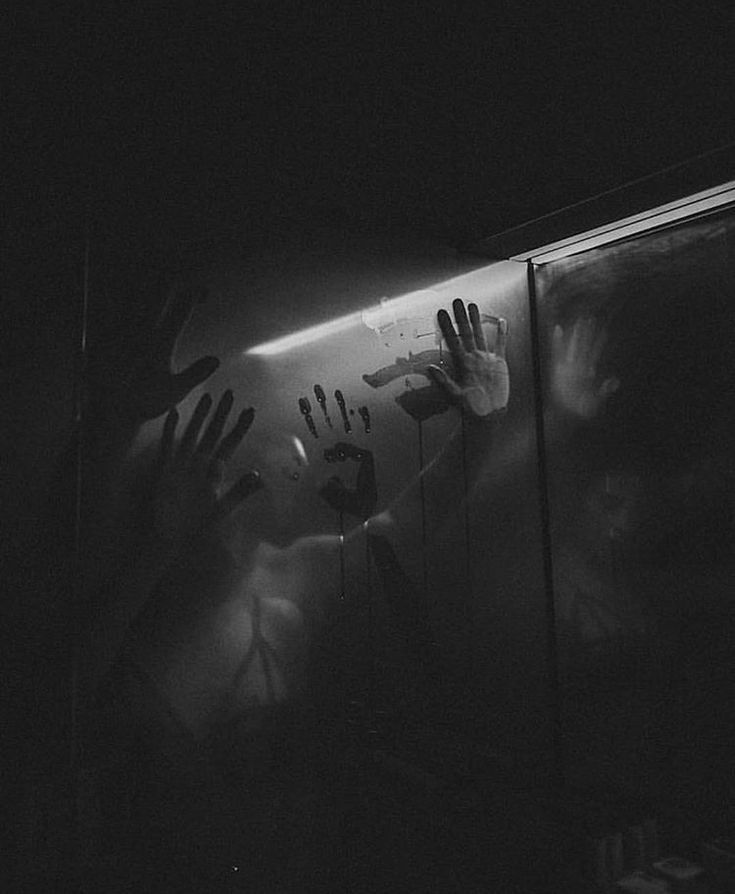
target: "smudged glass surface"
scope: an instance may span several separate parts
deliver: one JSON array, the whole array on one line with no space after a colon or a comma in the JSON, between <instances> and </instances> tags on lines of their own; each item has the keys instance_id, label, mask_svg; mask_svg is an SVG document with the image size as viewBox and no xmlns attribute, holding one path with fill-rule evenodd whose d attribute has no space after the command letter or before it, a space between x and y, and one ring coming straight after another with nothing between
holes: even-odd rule
<instances>
[{"instance_id":1,"label":"smudged glass surface","mask_svg":"<svg viewBox=\"0 0 735 894\"><path fill-rule=\"evenodd\" d=\"M199 327L206 339L189 333L176 363L184 365L219 341L231 347L220 369L205 387L214 393L227 386L256 408L256 422L229 470L233 480L255 464L262 471L267 487L244 512L245 533L232 530L232 546L246 573L258 542L280 550L299 543L309 554L295 574L305 595L316 586L330 590L332 608L314 649L313 679L335 717L356 700L376 712L393 744L448 768L455 761L466 767L478 759L498 768L493 753L518 763L519 773L544 774L552 758L546 621L526 271L524 266L504 261L382 307L374 304L336 331L272 354L251 353L247 339L236 341L232 334L247 331L247 304L216 297ZM498 316L507 320L511 394L507 413L488 438L480 475L465 467L462 449L455 449L450 462L444 453L452 438L462 443L461 418L426 376L426 365L449 357L437 334L436 312L457 297L479 304L491 348ZM354 488L358 465L339 456L340 441L374 453L379 513L396 505L397 524L387 534L406 586L425 607L440 659L428 664L412 655L391 598L359 534L359 520L346 514L342 518L319 496L319 488L335 473ZM318 553L327 539L342 535L363 545ZM297 469L290 444L301 443L307 461ZM181 408L183 417L190 413L198 397L195 392ZM141 434L141 445L157 436L155 424ZM433 463L433 472L421 486L419 470ZM313 580L314 555L322 575Z\"/></svg>"},{"instance_id":2,"label":"smudged glass surface","mask_svg":"<svg viewBox=\"0 0 735 894\"><path fill-rule=\"evenodd\" d=\"M727 802L725 756L732 726L733 611L733 490L735 354L732 347L735 320L732 216L718 216L561 260L537 270L547 412L554 406L554 339L570 337L580 320L595 337L605 334L589 370L596 388L611 382L610 391L590 418L578 420L547 438L553 571L561 677L566 770L572 780L639 794L689 810L714 810Z\"/></svg>"}]
</instances>

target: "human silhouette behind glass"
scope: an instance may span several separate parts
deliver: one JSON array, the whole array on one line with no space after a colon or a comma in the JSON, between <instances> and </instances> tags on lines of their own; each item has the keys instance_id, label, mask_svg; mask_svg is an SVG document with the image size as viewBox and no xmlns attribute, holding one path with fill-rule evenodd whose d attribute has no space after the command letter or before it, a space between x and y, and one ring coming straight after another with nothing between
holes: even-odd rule
<instances>
[{"instance_id":1,"label":"human silhouette behind glass","mask_svg":"<svg viewBox=\"0 0 735 894\"><path fill-rule=\"evenodd\" d=\"M310 642L340 596L335 573L343 547L348 561L362 566L366 550L361 526L348 534L343 545L337 536L304 537L280 544L267 541L259 531L259 516L265 502L278 497L285 480L269 490L270 469L264 467L260 480L247 475L219 503L215 496L222 473L221 463L211 463L232 398L225 394L203 436L201 430L213 404L207 395L201 398L179 444L175 445L176 414L169 414L162 434L157 484L153 490L151 544L166 544L166 563L150 562L145 550L131 556L130 575L117 576L95 618L90 680L98 679L102 668L112 660L123 633L127 631L122 675L143 705L141 727L157 730L146 737L155 750L178 756L180 775L201 779L202 772L223 796L213 777L234 773L241 783L260 786L261 795L235 810L246 823L287 822L264 793L278 772L286 773L291 790L296 783L278 757L288 745L288 716L281 709L299 702L306 682ZM507 401L507 364L473 334L478 311L471 306L469 319L462 302L454 302L458 336L448 314L440 311L439 320L453 358L456 379L437 369L435 376L454 401L465 405L475 423L466 447L470 462L482 466L491 429L485 424ZM418 602L396 602L415 645L422 637L425 650L432 644L427 630L421 628ZM149 792L143 799L162 823L175 821L176 811L156 803ZM455 437L447 447L447 461L454 466L461 446ZM247 496L232 525L223 524L230 509ZM247 414L235 428L241 437L250 421ZM384 562L386 575L399 573L390 558ZM226 840L235 848L238 834L231 828ZM251 834L245 849L252 855L254 839ZM198 801L203 816L207 806ZM239 528L242 536L229 536Z\"/></svg>"},{"instance_id":2,"label":"human silhouette behind glass","mask_svg":"<svg viewBox=\"0 0 735 894\"><path fill-rule=\"evenodd\" d=\"M288 500L289 488L305 487L305 480L290 483L283 477L282 455L272 455L269 468L261 469L263 488L244 508L227 549L220 542L221 568L210 577L209 594L199 594L211 615L204 629L193 624L176 639L177 656L163 653L159 643L149 642L149 654L139 645L137 654L159 686L164 688L194 736L205 737L226 717L234 718L246 710L254 697L263 705L297 696L302 684L297 675L282 674L278 667L298 666L307 658L309 639L329 615L340 598L338 572L341 557L350 567L363 568L365 552L364 527L357 526L343 539L334 534L300 537L275 543L259 526L259 514L270 502ZM508 385L507 365L500 353L489 352L482 335L476 306L471 305L469 318L461 301L456 301L455 313L458 335L446 311L440 311L438 319L454 361L455 378L438 369L431 372L453 400L468 409L477 427L469 435L466 451L477 467L482 466L491 430L485 424L507 403ZM376 504L372 457L363 453L358 476L363 482L359 488L360 507L345 503L346 491L335 481L327 482L321 493L334 507L338 504L361 520L371 517ZM168 600L172 617L181 605L196 602L190 576L178 574L168 588L182 587L182 596ZM249 634L256 616L264 640L257 660L250 650ZM396 574L387 539L373 541L376 550L381 551L385 573ZM397 602L406 622L418 623L418 600ZM191 690L198 664L210 690L208 698ZM444 453L453 468L461 445L455 436ZM396 523L385 515L376 521L375 536ZM187 666L187 676L177 677L169 668L178 664ZM253 691L255 675L260 675L259 693ZM206 649L201 640L205 628L209 644ZM396 581L387 589L396 591ZM271 658L263 664L266 652Z\"/></svg>"}]
</instances>

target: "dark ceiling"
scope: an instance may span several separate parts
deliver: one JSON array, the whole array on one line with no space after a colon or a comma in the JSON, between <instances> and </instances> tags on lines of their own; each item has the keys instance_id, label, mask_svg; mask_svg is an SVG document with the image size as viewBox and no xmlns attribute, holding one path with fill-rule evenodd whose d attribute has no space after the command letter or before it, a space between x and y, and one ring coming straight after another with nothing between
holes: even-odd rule
<instances>
[{"instance_id":1,"label":"dark ceiling","mask_svg":"<svg viewBox=\"0 0 735 894\"><path fill-rule=\"evenodd\" d=\"M200 4L175 12L157 4L98 5L18 20L7 56L10 122L3 135L7 150L5 235L16 270L58 263L59 254L73 255L87 220L112 254L165 256L172 246L220 239L235 230L252 238L327 224L344 230L395 233L406 231L454 245L477 239L735 140L731 59L733 15L729 4L661 4L657 11L645 11L646 4L587 5L581 13L563 14L558 3L463 4L456 2L359 4L244 2L228 12L224 5Z\"/></svg>"}]
</instances>

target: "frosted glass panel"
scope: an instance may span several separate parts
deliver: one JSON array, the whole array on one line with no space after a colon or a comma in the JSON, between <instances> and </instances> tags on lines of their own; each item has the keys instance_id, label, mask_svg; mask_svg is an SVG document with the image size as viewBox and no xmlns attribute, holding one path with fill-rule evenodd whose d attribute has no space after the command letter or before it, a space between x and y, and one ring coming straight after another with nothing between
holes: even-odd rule
<instances>
[{"instance_id":1,"label":"frosted glass panel","mask_svg":"<svg viewBox=\"0 0 735 894\"><path fill-rule=\"evenodd\" d=\"M222 368L205 385L213 395L230 386L240 404L256 407L256 422L228 471L233 480L254 465L261 470L267 487L243 509L244 534L233 528L230 546L246 576L258 543L302 549L298 598L326 603L310 676L314 696L332 717L365 703L387 726L386 735L405 739L410 726L436 749L435 761L457 760L451 740L465 741L492 761L493 748L514 755L534 754L525 769L542 774L551 758L545 612L526 274L524 265L508 262L489 266L423 290L297 332L254 345L247 340L248 305L234 289L216 296L200 312L175 361L182 366L204 353L224 354ZM479 452L472 424L444 402L425 374L426 364L448 356L435 321L440 306L450 310L455 297L479 304L491 348L496 334L495 317L507 320L511 395L507 415L483 435ZM337 474L349 489L355 489L360 464L349 450L370 451L374 459L378 514L391 508L393 524L384 532L389 552L376 558L367 547L358 516L337 512L319 493L325 482ZM140 447L157 439L160 421L141 432ZM191 415L202 389L179 407L183 419ZM446 754L435 731L445 728ZM431 644L430 652L422 654L421 637Z\"/></svg>"}]
</instances>

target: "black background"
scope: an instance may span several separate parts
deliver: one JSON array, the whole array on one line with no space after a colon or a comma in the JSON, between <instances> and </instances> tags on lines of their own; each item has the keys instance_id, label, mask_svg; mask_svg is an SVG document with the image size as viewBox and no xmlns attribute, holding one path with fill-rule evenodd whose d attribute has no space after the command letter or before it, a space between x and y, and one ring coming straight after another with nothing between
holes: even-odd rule
<instances>
[{"instance_id":1,"label":"black background","mask_svg":"<svg viewBox=\"0 0 735 894\"><path fill-rule=\"evenodd\" d=\"M246 2L241 4L169 6L132 3L20 12L7 29L4 234L11 279L25 283L32 271L79 261L85 225L91 221L98 242L115 243L115 259L145 256L154 264L174 249L240 230L256 241L259 234L308 229L318 223L358 232L410 233L455 245L485 236L735 140L731 68L733 13L728 4L593 4L576 8L554 3L387 3L359 4Z\"/></svg>"}]
</instances>

